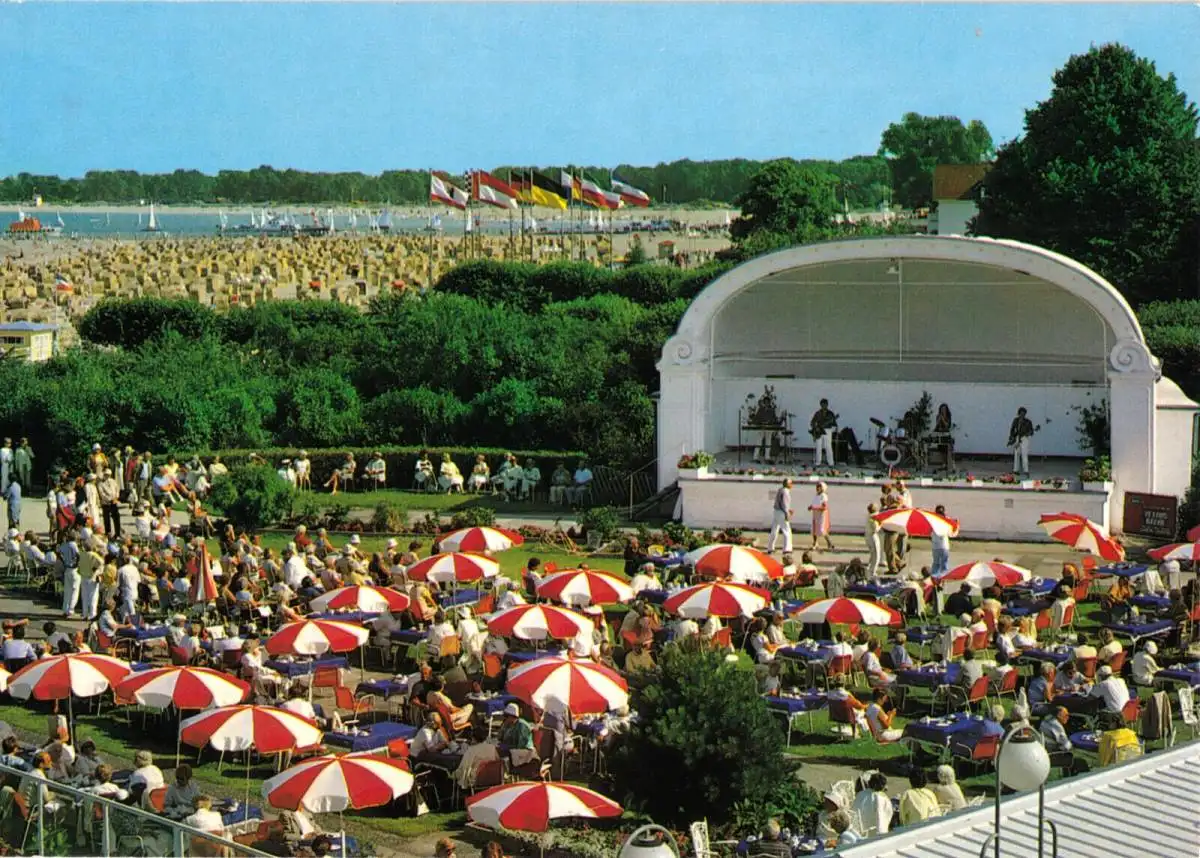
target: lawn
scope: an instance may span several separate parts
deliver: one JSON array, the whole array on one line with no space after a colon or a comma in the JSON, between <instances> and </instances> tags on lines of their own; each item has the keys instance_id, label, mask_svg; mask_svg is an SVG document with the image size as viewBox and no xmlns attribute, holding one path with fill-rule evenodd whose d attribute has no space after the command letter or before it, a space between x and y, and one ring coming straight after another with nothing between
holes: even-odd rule
<instances>
[{"instance_id":1,"label":"lawn","mask_svg":"<svg viewBox=\"0 0 1200 858\"><path fill-rule=\"evenodd\" d=\"M298 503L307 502L310 497L325 509L340 505L347 505L353 509L373 509L381 503L397 508L411 511L449 513L471 508L493 508L499 517L519 517L533 514L539 517L558 516L569 519L574 515L571 507L560 504L551 504L544 499L529 501L505 501L500 495L461 493L448 494L440 492L433 493L394 489L342 492L332 495L326 491L301 492L297 495Z\"/></svg>"}]
</instances>

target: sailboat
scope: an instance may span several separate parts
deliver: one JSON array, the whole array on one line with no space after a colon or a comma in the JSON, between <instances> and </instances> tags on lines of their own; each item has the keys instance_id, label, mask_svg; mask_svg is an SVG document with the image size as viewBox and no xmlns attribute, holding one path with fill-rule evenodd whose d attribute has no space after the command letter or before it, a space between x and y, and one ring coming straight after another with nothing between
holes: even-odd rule
<instances>
[{"instance_id":1,"label":"sailboat","mask_svg":"<svg viewBox=\"0 0 1200 858\"><path fill-rule=\"evenodd\" d=\"M392 219L391 214L388 208L383 208L376 222L377 230L386 232L392 230Z\"/></svg>"},{"instance_id":2,"label":"sailboat","mask_svg":"<svg viewBox=\"0 0 1200 858\"><path fill-rule=\"evenodd\" d=\"M151 201L148 220L142 231L149 232L159 232L159 226L156 217L154 205ZM139 224L140 222L140 213L139 215Z\"/></svg>"}]
</instances>

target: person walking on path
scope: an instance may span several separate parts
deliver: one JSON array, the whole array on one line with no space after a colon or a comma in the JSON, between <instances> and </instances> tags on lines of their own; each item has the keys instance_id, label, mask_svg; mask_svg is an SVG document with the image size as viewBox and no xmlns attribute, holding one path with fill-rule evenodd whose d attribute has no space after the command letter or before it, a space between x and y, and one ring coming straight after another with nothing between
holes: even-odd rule
<instances>
[{"instance_id":1,"label":"person walking on path","mask_svg":"<svg viewBox=\"0 0 1200 858\"><path fill-rule=\"evenodd\" d=\"M773 552L777 537L782 533L783 537L783 552L788 553L792 551L793 543L791 524L793 513L791 502L791 489L794 482L789 478L784 480L775 495L773 509L773 522L768 541L767 548L768 553Z\"/></svg>"},{"instance_id":2,"label":"person walking on path","mask_svg":"<svg viewBox=\"0 0 1200 858\"><path fill-rule=\"evenodd\" d=\"M828 550L836 550L830 538L830 514L828 494L824 483L818 482L815 488L815 496L808 508L812 516L811 526L812 550L820 550L818 546L819 540L823 539Z\"/></svg>"}]
</instances>

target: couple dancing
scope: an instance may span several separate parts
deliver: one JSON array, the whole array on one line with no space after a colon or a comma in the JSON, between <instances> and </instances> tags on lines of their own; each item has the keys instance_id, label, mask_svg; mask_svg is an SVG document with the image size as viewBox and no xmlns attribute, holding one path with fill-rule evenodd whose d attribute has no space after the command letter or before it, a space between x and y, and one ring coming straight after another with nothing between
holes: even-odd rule
<instances>
[{"instance_id":1,"label":"couple dancing","mask_svg":"<svg viewBox=\"0 0 1200 858\"><path fill-rule=\"evenodd\" d=\"M773 521L766 550L769 554L774 551L777 538L782 534L783 540L783 553L790 553L793 548L793 541L791 525L793 514L791 491L794 484L791 478L785 479L775 495L773 507ZM811 517L812 550L818 550L818 542L823 539L828 550L836 550L830 538L830 511L828 495L823 481L815 484L815 494L808 507Z\"/></svg>"}]
</instances>

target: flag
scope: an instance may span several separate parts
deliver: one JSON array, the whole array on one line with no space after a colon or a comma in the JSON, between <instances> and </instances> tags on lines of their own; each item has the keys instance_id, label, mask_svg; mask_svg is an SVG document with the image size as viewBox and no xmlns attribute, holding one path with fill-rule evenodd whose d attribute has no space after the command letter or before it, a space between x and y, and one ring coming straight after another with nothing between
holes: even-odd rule
<instances>
[{"instance_id":1,"label":"flag","mask_svg":"<svg viewBox=\"0 0 1200 858\"><path fill-rule=\"evenodd\" d=\"M579 198L585 203L597 208L608 208L608 203L604 193L597 184L584 176L581 176L577 181L577 186L579 194Z\"/></svg>"},{"instance_id":2,"label":"flag","mask_svg":"<svg viewBox=\"0 0 1200 858\"><path fill-rule=\"evenodd\" d=\"M467 193L450 182L447 175L435 172L431 172L430 198L432 202L439 202L461 210L467 208L468 198Z\"/></svg>"},{"instance_id":3,"label":"flag","mask_svg":"<svg viewBox=\"0 0 1200 858\"><path fill-rule=\"evenodd\" d=\"M579 178L566 171L560 171L560 181L564 189L570 189L566 195L570 200L578 202L583 201L582 191Z\"/></svg>"},{"instance_id":4,"label":"flag","mask_svg":"<svg viewBox=\"0 0 1200 858\"><path fill-rule=\"evenodd\" d=\"M517 192L510 184L484 171L476 171L471 174L472 192L473 199L501 208L517 208Z\"/></svg>"},{"instance_id":5,"label":"flag","mask_svg":"<svg viewBox=\"0 0 1200 858\"><path fill-rule=\"evenodd\" d=\"M613 178L611 182L612 190L617 193L626 204L641 207L648 207L651 201L649 195L643 191L628 184Z\"/></svg>"},{"instance_id":6,"label":"flag","mask_svg":"<svg viewBox=\"0 0 1200 858\"><path fill-rule=\"evenodd\" d=\"M603 191L606 207L612 210L620 209L624 204L622 197L618 193L611 191Z\"/></svg>"},{"instance_id":7,"label":"flag","mask_svg":"<svg viewBox=\"0 0 1200 858\"><path fill-rule=\"evenodd\" d=\"M513 188L519 201L524 203L535 204L532 192L533 187L529 172L527 171L520 171L509 176L509 183Z\"/></svg>"},{"instance_id":8,"label":"flag","mask_svg":"<svg viewBox=\"0 0 1200 858\"><path fill-rule=\"evenodd\" d=\"M563 209L567 208L567 199L569 195L568 187L561 184L552 179L537 172L531 172L531 182L530 195L534 204Z\"/></svg>"},{"instance_id":9,"label":"flag","mask_svg":"<svg viewBox=\"0 0 1200 858\"><path fill-rule=\"evenodd\" d=\"M57 274L55 280L55 292L63 294L69 294L73 293L73 285L63 274Z\"/></svg>"}]
</instances>

